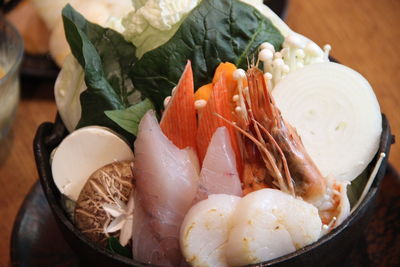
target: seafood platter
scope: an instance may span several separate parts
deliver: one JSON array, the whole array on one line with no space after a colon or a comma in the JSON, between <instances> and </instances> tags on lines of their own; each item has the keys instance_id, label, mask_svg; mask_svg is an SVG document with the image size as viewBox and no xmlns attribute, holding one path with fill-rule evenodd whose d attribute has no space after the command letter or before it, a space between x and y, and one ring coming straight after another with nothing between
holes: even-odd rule
<instances>
[{"instance_id":1,"label":"seafood platter","mask_svg":"<svg viewBox=\"0 0 400 267\"><path fill-rule=\"evenodd\" d=\"M62 10L63 28L70 51L64 61L54 87L54 92L59 115L55 124L45 123L39 127L34 143L35 155L43 189L65 239L88 266L259 266L337 265L347 255L371 216L376 195L386 167L391 140L389 123L381 113L378 101L371 86L365 78L353 69L332 61L329 56L331 45L321 47L306 37L293 31L270 9L259 0L133 1L133 9L121 18L113 18L103 25L93 23L68 4Z\"/></svg>"}]
</instances>

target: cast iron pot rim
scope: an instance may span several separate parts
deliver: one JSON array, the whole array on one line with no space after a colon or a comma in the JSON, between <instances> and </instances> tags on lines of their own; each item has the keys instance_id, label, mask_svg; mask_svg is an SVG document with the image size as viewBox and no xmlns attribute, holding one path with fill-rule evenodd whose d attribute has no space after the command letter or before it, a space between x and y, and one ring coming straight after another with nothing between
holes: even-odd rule
<instances>
[{"instance_id":1,"label":"cast iron pot rim","mask_svg":"<svg viewBox=\"0 0 400 267\"><path fill-rule=\"evenodd\" d=\"M154 265L143 263L111 252L104 247L96 244L82 234L73 224L67 216L61 205L60 200L56 198L57 193L53 189L57 190L51 175L51 166L49 166L50 170L50 177L46 177L44 167L39 164L40 163L38 159L43 158L42 152L36 148L40 142L40 138L44 139L45 137L41 131L44 132L46 126L47 128L52 130L58 122L59 118L57 118L55 123L44 123L40 125L37 131L34 142L36 162L42 187L43 188L48 202L53 212L69 231L82 242L83 242L92 249L108 257L128 265L137 266L154 266ZM353 223L360 213L376 194L383 176L377 179L379 172L378 171L373 184L364 199L353 213L348 217L337 227L327 234L318 239L317 241L293 252L276 258L271 260L253 264L250 266L269 265L280 263L298 256L309 251L334 238L344 229ZM390 139L392 138L389 123L384 114L382 114L382 127L382 134L378 151L372 162L374 161L379 153L383 152L388 152L390 147ZM384 166L383 162L378 169L380 170ZM65 126L60 122L63 128ZM45 164L51 165L50 164L45 162ZM386 158L387 159L388 153L387 153Z\"/></svg>"}]
</instances>

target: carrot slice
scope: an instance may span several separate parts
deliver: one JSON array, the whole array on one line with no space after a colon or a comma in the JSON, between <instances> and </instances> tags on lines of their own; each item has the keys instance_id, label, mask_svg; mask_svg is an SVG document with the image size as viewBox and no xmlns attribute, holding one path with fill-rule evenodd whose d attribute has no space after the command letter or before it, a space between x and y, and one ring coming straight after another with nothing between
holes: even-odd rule
<instances>
[{"instance_id":1,"label":"carrot slice","mask_svg":"<svg viewBox=\"0 0 400 267\"><path fill-rule=\"evenodd\" d=\"M236 81L233 77L233 72L237 69L235 65L229 62L224 62L226 63L220 63L217 68L214 75L212 82L213 83L206 84L202 86L196 91L195 96L195 100L200 100L200 99L208 101L209 98L211 94L213 84L215 84L220 78L222 74L224 74L226 83L230 96L232 96L235 94L237 86L237 82Z\"/></svg>"},{"instance_id":2,"label":"carrot slice","mask_svg":"<svg viewBox=\"0 0 400 267\"><path fill-rule=\"evenodd\" d=\"M193 74L190 61L189 60L176 88L176 90L172 97L163 114L160 124L160 126L163 132L175 145L181 149L189 147L196 149L196 140L197 126L196 113L194 103L194 93Z\"/></svg>"},{"instance_id":3,"label":"carrot slice","mask_svg":"<svg viewBox=\"0 0 400 267\"><path fill-rule=\"evenodd\" d=\"M212 83L210 83L202 86L196 91L195 96L195 101L200 100L204 100L208 101L209 98L211 94L212 88Z\"/></svg>"},{"instance_id":4,"label":"carrot slice","mask_svg":"<svg viewBox=\"0 0 400 267\"><path fill-rule=\"evenodd\" d=\"M232 147L235 153L237 167L239 174L241 174L242 168L242 163L240 150L237 135L234 129L231 125L214 114L218 114L230 121L232 121L232 111L230 97L230 93L226 81L226 75L222 71L218 80L214 83L212 92L206 106L202 110L201 115L199 118L199 124L197 134L197 149L200 162L202 163L213 134L218 127L225 126L228 130Z\"/></svg>"},{"instance_id":5,"label":"carrot slice","mask_svg":"<svg viewBox=\"0 0 400 267\"><path fill-rule=\"evenodd\" d=\"M212 83L206 84L202 86L196 91L195 96L195 100L204 100L208 101L209 98L211 94L213 84L215 84L220 78L223 72L225 77L227 87L229 92L229 95L232 97L236 92L237 85L237 81L233 78L233 72L237 69L235 65L229 62L224 62L226 63L220 63L216 70L213 78Z\"/></svg>"},{"instance_id":6,"label":"carrot slice","mask_svg":"<svg viewBox=\"0 0 400 267\"><path fill-rule=\"evenodd\" d=\"M215 72L213 79L213 84L215 84L220 78L223 74L225 77L225 82L230 94L233 96L235 92L237 85L237 81L233 78L233 74L237 67L233 64L229 62L223 62L225 63L220 63Z\"/></svg>"},{"instance_id":7,"label":"carrot slice","mask_svg":"<svg viewBox=\"0 0 400 267\"><path fill-rule=\"evenodd\" d=\"M225 80L225 84L228 90L228 94L229 104L233 112L235 108L235 104L232 99L234 95L238 93L237 88L237 81L233 78L233 74L237 67L233 64L229 62L222 62L224 63L220 63L215 72L213 79L213 84L215 84L221 77L223 75ZM236 121L236 115L237 114L233 113L232 121Z\"/></svg>"}]
</instances>

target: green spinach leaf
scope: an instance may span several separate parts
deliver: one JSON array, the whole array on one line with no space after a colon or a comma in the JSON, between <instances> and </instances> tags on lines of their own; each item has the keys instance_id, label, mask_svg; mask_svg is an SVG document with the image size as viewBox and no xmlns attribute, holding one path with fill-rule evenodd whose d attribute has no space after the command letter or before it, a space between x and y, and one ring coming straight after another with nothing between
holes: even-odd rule
<instances>
[{"instance_id":1,"label":"green spinach leaf","mask_svg":"<svg viewBox=\"0 0 400 267\"><path fill-rule=\"evenodd\" d=\"M124 110L117 110L105 111L105 113L109 118L115 122L122 128L128 132L136 136L137 135L138 127L141 119L145 114L149 110L155 108L150 100L146 98L146 99Z\"/></svg>"},{"instance_id":2,"label":"green spinach leaf","mask_svg":"<svg viewBox=\"0 0 400 267\"><path fill-rule=\"evenodd\" d=\"M124 247L122 246L117 238L113 237L109 237L107 240L107 243L106 248L110 251L126 257L131 258L132 258L132 251L128 246Z\"/></svg>"},{"instance_id":3,"label":"green spinach leaf","mask_svg":"<svg viewBox=\"0 0 400 267\"><path fill-rule=\"evenodd\" d=\"M197 88L211 81L216 67L221 62L229 61L242 68L247 68L247 60L252 58L260 44L267 41L273 44L276 50L279 49L284 39L280 32L273 25L269 19L265 17L254 8L237 0L203 0L185 19L176 33L167 43L147 53L136 63L131 72L131 76L136 88L153 101L158 109L161 109L164 98L169 95L172 89L177 83L182 73L187 60L191 60L193 69L195 86Z\"/></svg>"},{"instance_id":4,"label":"green spinach leaf","mask_svg":"<svg viewBox=\"0 0 400 267\"><path fill-rule=\"evenodd\" d=\"M134 101L129 97L134 92L133 85L128 73L138 59L135 56L135 47L130 43L124 40L123 36L117 32L111 29L107 29L95 24L89 22L68 4L62 11L65 32L67 40L71 48L73 54L85 71L85 82L88 88L82 93L80 97L82 109L82 115L77 127L79 128L89 125L99 125L109 127L115 130L130 140L134 137L105 115L105 111L112 110L124 110L141 99L136 97Z\"/></svg>"},{"instance_id":5,"label":"green spinach leaf","mask_svg":"<svg viewBox=\"0 0 400 267\"><path fill-rule=\"evenodd\" d=\"M359 176L352 181L350 185L347 186L347 194L350 204L351 208L353 208L360 198L368 181L369 175L372 171L370 166L368 166Z\"/></svg>"}]
</instances>

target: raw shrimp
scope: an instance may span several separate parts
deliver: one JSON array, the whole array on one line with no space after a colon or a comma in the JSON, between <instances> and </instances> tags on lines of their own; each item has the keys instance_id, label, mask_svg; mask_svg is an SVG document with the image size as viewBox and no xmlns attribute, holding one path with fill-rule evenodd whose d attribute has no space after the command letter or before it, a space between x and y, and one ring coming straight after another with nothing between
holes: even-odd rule
<instances>
[{"instance_id":1,"label":"raw shrimp","mask_svg":"<svg viewBox=\"0 0 400 267\"><path fill-rule=\"evenodd\" d=\"M337 224L337 215L341 215L342 219L348 215L348 200L345 193L346 186L335 181L327 182L305 149L299 136L294 128L282 118L281 114L268 90L263 74L257 67L251 67L246 74L241 69L242 75L236 75L239 86L244 83L239 80L247 78L248 88L239 88L238 105L239 119L238 123L232 125L248 139L244 141L245 146L244 160L245 170L243 179L244 183L244 192L247 193L265 187L273 187L290 194L301 197L305 200L315 205L323 216L323 222L333 227ZM261 160L256 156L260 156Z\"/></svg>"},{"instance_id":2,"label":"raw shrimp","mask_svg":"<svg viewBox=\"0 0 400 267\"><path fill-rule=\"evenodd\" d=\"M235 155L232 149L228 130L224 127L218 127L212 137L205 156L200 174L200 181L199 188L196 200L201 200L207 198L208 195L215 194L226 194L240 196L242 195L241 183L239 177L236 167Z\"/></svg>"},{"instance_id":3,"label":"raw shrimp","mask_svg":"<svg viewBox=\"0 0 400 267\"><path fill-rule=\"evenodd\" d=\"M188 263L195 267L200 266L221 267L228 266L225 256L225 246L228 239L229 231L229 224L232 213L233 213L240 198L236 196L220 194L210 195L207 199L200 202L193 206L187 214L182 224L180 241L182 252Z\"/></svg>"},{"instance_id":4,"label":"raw shrimp","mask_svg":"<svg viewBox=\"0 0 400 267\"><path fill-rule=\"evenodd\" d=\"M132 243L133 255L136 260L147 263L164 266L178 266L182 260L179 243L179 233L181 224L185 215L192 204L198 187L198 173L187 150L178 148L163 134L153 111L148 111L140 122L138 135L135 144L135 164L133 172L136 179L135 212L133 223Z\"/></svg>"},{"instance_id":5,"label":"raw shrimp","mask_svg":"<svg viewBox=\"0 0 400 267\"><path fill-rule=\"evenodd\" d=\"M322 224L316 208L312 205L304 201L295 198L279 190L273 189L262 189L251 193L247 195L239 201L233 214L230 221L230 231L228 241L225 247L225 255L229 266L241 266L269 260L289 253L316 241L321 235L321 230Z\"/></svg>"}]
</instances>

